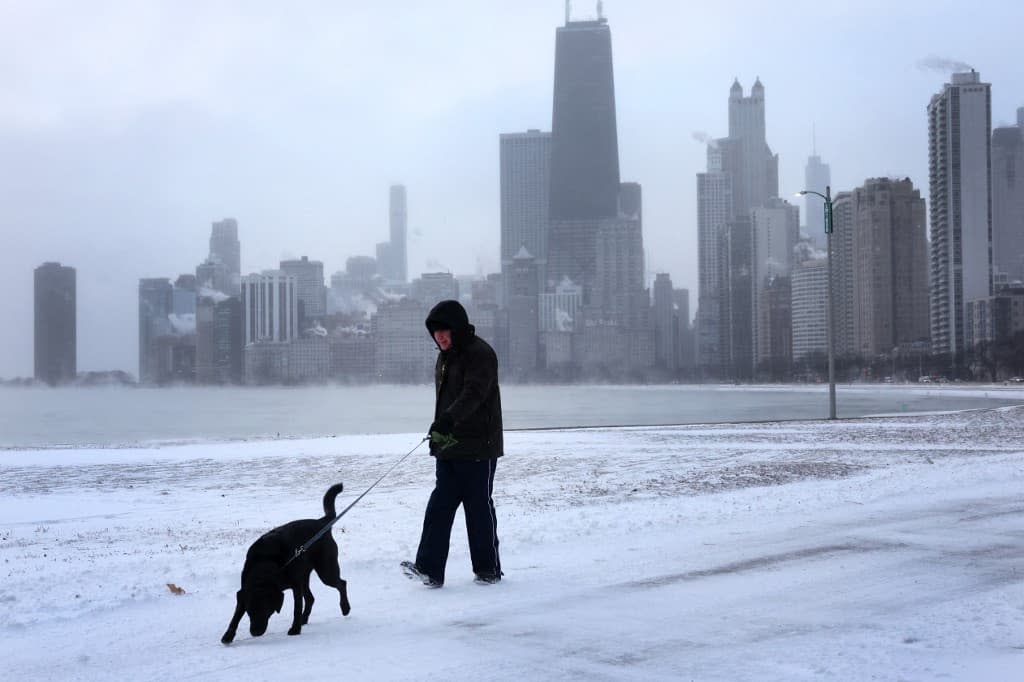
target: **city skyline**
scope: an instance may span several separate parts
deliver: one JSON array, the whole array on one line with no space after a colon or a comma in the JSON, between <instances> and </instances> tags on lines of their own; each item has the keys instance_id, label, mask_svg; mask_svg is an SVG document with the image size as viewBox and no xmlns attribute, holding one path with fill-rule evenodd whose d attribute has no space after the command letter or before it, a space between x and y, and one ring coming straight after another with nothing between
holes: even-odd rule
<instances>
[{"instance_id":1,"label":"city skyline","mask_svg":"<svg viewBox=\"0 0 1024 682\"><path fill-rule=\"evenodd\" d=\"M505 132L549 128L554 36L564 9L560 2L527 2L500 9L441 2L425 9L404 4L395 16L322 7L317 29L307 25L312 16L280 17L269 7L203 9L194 19L182 10L114 5L106 19L91 18L71 5L3 8L1 52L11 51L0 117L0 153L11 162L0 172L1 230L7 243L0 270L11 295L0 312L15 322L5 334L0 376L29 375L32 367L31 341L14 331L31 320L31 270L42 261L62 261L78 269L80 369L131 369L135 355L138 279L191 272L202 259L210 222L230 215L238 220L243 244L241 272L259 271L304 254L324 262L325 275L343 269L346 257L373 254L373 245L388 236L388 185L401 181L409 190L409 276L445 268L460 274L499 270L498 134ZM695 194L692 178L703 167L704 147L692 134L724 135L725 90L735 77L748 89L758 76L770 93L767 134L779 159L780 197L801 189L804 165L812 150L811 127L817 127L817 152L832 169L833 188L852 189L871 176L910 177L918 188L927 186L927 135L925 106L953 71L918 66L934 55L965 60L992 83L993 127L1012 123L1024 97L1024 78L1003 55L1019 10L985 2L950 8L937 17L924 2L886 9L891 28L876 26L878 7L824 8L800 2L774 8L684 10L667 4L607 2L604 11L613 23L621 177L644 186L644 239L650 276L667 271L676 285L697 293ZM716 44L706 26L723 25L737 38L759 35L767 18L787 18L759 43L764 53ZM901 25L918 29L869 55L858 48L865 25L883 35ZM461 30L453 48L430 40L448 27L481 27L500 22L503 31ZM45 52L26 39L44 28L55 37ZM386 24L395 37L359 36L360 29ZM334 64L359 64L362 71L331 74ZM467 249L445 246L450 237L467 238ZM310 45L307 53L285 49L302 38ZM824 97L814 80L839 84ZM816 28L824 23L845 27L827 36ZM377 58L350 60L347 50ZM88 311L121 311L103 319ZM593 8L575 2L581 16ZM823 56L806 65L808 52ZM370 84L370 99L357 86Z\"/></svg>"}]
</instances>

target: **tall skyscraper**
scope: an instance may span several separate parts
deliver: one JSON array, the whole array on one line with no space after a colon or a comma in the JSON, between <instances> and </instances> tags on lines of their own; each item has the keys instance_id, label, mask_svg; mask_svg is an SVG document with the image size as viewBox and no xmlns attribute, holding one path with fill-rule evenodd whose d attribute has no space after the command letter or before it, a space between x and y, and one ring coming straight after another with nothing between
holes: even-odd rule
<instances>
[{"instance_id":1,"label":"tall skyscraper","mask_svg":"<svg viewBox=\"0 0 1024 682\"><path fill-rule=\"evenodd\" d=\"M728 287L723 309L725 319L723 323L727 330L728 367L729 371L728 377L734 380L749 380L752 376L754 364L753 331L754 306L753 301L753 235L751 214L735 217L728 225L726 244Z\"/></svg>"},{"instance_id":2,"label":"tall skyscraper","mask_svg":"<svg viewBox=\"0 0 1024 682\"><path fill-rule=\"evenodd\" d=\"M196 321L196 278L189 273L178 277L175 287L167 278L145 278L139 280L139 382L150 384L163 384L173 382L192 382L196 375L197 336Z\"/></svg>"},{"instance_id":3,"label":"tall skyscraper","mask_svg":"<svg viewBox=\"0 0 1024 682\"><path fill-rule=\"evenodd\" d=\"M727 308L726 299L729 288L727 245L728 226L733 217L732 176L723 170L723 150L716 142L707 146L707 172L697 174L698 265L697 356L698 365L714 376L727 376L727 367L729 331L725 312Z\"/></svg>"},{"instance_id":4,"label":"tall skyscraper","mask_svg":"<svg viewBox=\"0 0 1024 682\"><path fill-rule=\"evenodd\" d=\"M555 64L552 127L550 217L555 220L615 217L618 209L617 198L620 185L611 36L606 18L591 21L567 21L565 25L556 29Z\"/></svg>"},{"instance_id":5,"label":"tall skyscraper","mask_svg":"<svg viewBox=\"0 0 1024 682\"><path fill-rule=\"evenodd\" d=\"M392 249L392 265L394 269L394 279L401 282L408 281L407 249L408 227L407 197L405 185L395 184L389 188L389 230Z\"/></svg>"},{"instance_id":6,"label":"tall skyscraper","mask_svg":"<svg viewBox=\"0 0 1024 682\"><path fill-rule=\"evenodd\" d=\"M856 217L855 202L852 192L839 192L833 196L833 252L831 268L834 324L834 353L838 356L858 353L855 313L855 249Z\"/></svg>"},{"instance_id":7,"label":"tall skyscraper","mask_svg":"<svg viewBox=\"0 0 1024 682\"><path fill-rule=\"evenodd\" d=\"M731 86L728 101L729 137L716 139L708 145L708 165L706 173L698 174L699 289L698 294L698 361L704 373L724 378L747 379L753 370L755 350L753 346L755 299L752 287L755 283L752 212L778 196L778 159L766 142L765 89L758 78L747 97L737 79Z\"/></svg>"},{"instance_id":8,"label":"tall skyscraper","mask_svg":"<svg viewBox=\"0 0 1024 682\"><path fill-rule=\"evenodd\" d=\"M940 93L933 96L928 106L929 134L930 226L930 321L933 352L955 354L965 349L965 314L968 301L991 296L992 289L991 85L981 82L979 74L974 70L964 73L955 73Z\"/></svg>"},{"instance_id":9,"label":"tall skyscraper","mask_svg":"<svg viewBox=\"0 0 1024 682\"><path fill-rule=\"evenodd\" d=\"M669 273L657 273L653 286L653 308L652 312L655 331L655 356L657 366L668 371L675 371L678 366L678 324L672 282Z\"/></svg>"},{"instance_id":10,"label":"tall skyscraper","mask_svg":"<svg viewBox=\"0 0 1024 682\"><path fill-rule=\"evenodd\" d=\"M778 197L778 156L773 154L766 141L765 89L758 78L751 89L749 96L744 96L742 87L736 79L730 90L729 103L729 137L738 147L739 168L726 168L733 176L733 196L737 215L762 205L770 198Z\"/></svg>"},{"instance_id":11,"label":"tall skyscraper","mask_svg":"<svg viewBox=\"0 0 1024 682\"><path fill-rule=\"evenodd\" d=\"M595 20L567 22L556 30L555 61L551 146L549 211L550 231L548 254L548 279L556 283L566 276L584 287L584 299L588 304L594 293L597 253L597 236L603 222L618 218L620 185L611 38L606 18L599 17Z\"/></svg>"},{"instance_id":12,"label":"tall skyscraper","mask_svg":"<svg viewBox=\"0 0 1024 682\"><path fill-rule=\"evenodd\" d=\"M929 332L928 307L928 255L927 250L925 201L909 179L899 180L877 178L868 180L853 192L854 227L853 248L854 287L853 312L857 352L863 356L887 354L899 346L927 340Z\"/></svg>"},{"instance_id":13,"label":"tall skyscraper","mask_svg":"<svg viewBox=\"0 0 1024 682\"><path fill-rule=\"evenodd\" d=\"M1024 281L1024 107L1017 109L1017 125L997 128L992 131L992 197L993 263L996 271L1007 276L1009 281Z\"/></svg>"},{"instance_id":14,"label":"tall skyscraper","mask_svg":"<svg viewBox=\"0 0 1024 682\"><path fill-rule=\"evenodd\" d=\"M816 247L820 249L826 249L826 237L824 229L824 200L817 195L808 193L804 197L804 220L806 227L806 233ZM822 161L815 151L808 159L805 168L804 189L824 194L827 187L831 185L831 179L830 166Z\"/></svg>"},{"instance_id":15,"label":"tall skyscraper","mask_svg":"<svg viewBox=\"0 0 1024 682\"><path fill-rule=\"evenodd\" d=\"M528 379L538 369L539 293L537 283L538 281L535 258L522 246L514 258L510 274L509 298L507 302L508 314L508 374L515 378Z\"/></svg>"},{"instance_id":16,"label":"tall skyscraper","mask_svg":"<svg viewBox=\"0 0 1024 682\"><path fill-rule=\"evenodd\" d=\"M404 185L396 184L389 188L389 241L377 244L376 253L380 274L388 281L394 283L404 283L408 281L407 251L407 238L408 234L407 223L408 218L406 189Z\"/></svg>"},{"instance_id":17,"label":"tall skyscraper","mask_svg":"<svg viewBox=\"0 0 1024 682\"><path fill-rule=\"evenodd\" d=\"M547 288L546 276L548 240L551 145L551 133L533 130L522 133L509 133L500 135L500 183L501 267L506 287L511 280L511 269L515 255L523 248L535 257L541 290Z\"/></svg>"},{"instance_id":18,"label":"tall skyscraper","mask_svg":"<svg viewBox=\"0 0 1024 682\"><path fill-rule=\"evenodd\" d=\"M34 270L34 375L36 380L52 385L73 381L77 374L77 342L76 269L54 262L46 262Z\"/></svg>"},{"instance_id":19,"label":"tall skyscraper","mask_svg":"<svg viewBox=\"0 0 1024 682\"><path fill-rule=\"evenodd\" d=\"M167 364L158 349L158 339L169 335L170 327L169 317L173 312L173 287L167 278L144 278L139 280L138 294L139 300L139 383L159 383L167 380L165 369Z\"/></svg>"},{"instance_id":20,"label":"tall skyscraper","mask_svg":"<svg viewBox=\"0 0 1024 682\"><path fill-rule=\"evenodd\" d=\"M780 198L773 198L751 211L752 280L753 292L752 338L754 370L769 360L784 358L788 361L792 354L791 347L784 345L791 339L787 332L791 329L790 306L790 280L793 251L799 236L799 208Z\"/></svg>"},{"instance_id":21,"label":"tall skyscraper","mask_svg":"<svg viewBox=\"0 0 1024 682\"><path fill-rule=\"evenodd\" d=\"M210 240L209 260L215 263L222 263L226 270L227 284L229 290L223 291L229 295L238 295L240 288L240 246L237 221L232 218L226 218L220 222L213 222Z\"/></svg>"},{"instance_id":22,"label":"tall skyscraper","mask_svg":"<svg viewBox=\"0 0 1024 682\"><path fill-rule=\"evenodd\" d=\"M298 323L300 331L308 328L313 325L314 321L322 320L327 313L327 292L324 279L323 266L322 261L310 261L307 256L303 256L299 259L280 261L280 271L295 278L296 295L299 308L298 313Z\"/></svg>"}]
</instances>

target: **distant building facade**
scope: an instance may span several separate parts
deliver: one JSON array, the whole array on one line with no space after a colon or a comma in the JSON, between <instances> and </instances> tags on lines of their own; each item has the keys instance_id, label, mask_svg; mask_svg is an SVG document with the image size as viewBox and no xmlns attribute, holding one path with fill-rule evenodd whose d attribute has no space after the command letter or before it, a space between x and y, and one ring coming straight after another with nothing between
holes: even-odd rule
<instances>
[{"instance_id":1,"label":"distant building facade","mask_svg":"<svg viewBox=\"0 0 1024 682\"><path fill-rule=\"evenodd\" d=\"M377 259L380 275L390 282L403 283L408 282L408 265L407 252L408 230L408 210L406 186L396 183L389 188L389 241L378 244L376 250Z\"/></svg>"},{"instance_id":2,"label":"distant building facade","mask_svg":"<svg viewBox=\"0 0 1024 682\"><path fill-rule=\"evenodd\" d=\"M514 257L522 247L535 257L541 291L546 287L549 221L550 164L551 160L551 133L537 130L530 130L524 133L510 133L499 135L500 171L501 270L507 283L511 279L508 274L512 267Z\"/></svg>"},{"instance_id":3,"label":"distant building facade","mask_svg":"<svg viewBox=\"0 0 1024 682\"><path fill-rule=\"evenodd\" d=\"M992 245L991 141L991 84L981 82L979 73L972 71L965 73L954 73L941 92L933 96L928 106L929 135L930 221L930 327L933 352L955 355L965 349L965 329L967 302L991 296L993 292Z\"/></svg>"},{"instance_id":4,"label":"distant building facade","mask_svg":"<svg viewBox=\"0 0 1024 682\"><path fill-rule=\"evenodd\" d=\"M434 364L437 356L437 346L431 339L425 326L425 320L431 306L411 297L382 303L372 318L372 333L375 340L376 371L380 380L391 383L427 382L432 380Z\"/></svg>"},{"instance_id":5,"label":"distant building facade","mask_svg":"<svg viewBox=\"0 0 1024 682\"><path fill-rule=\"evenodd\" d=\"M323 262L317 261L310 261L307 256L303 256L299 259L286 260L280 261L280 271L295 279L296 295L298 306L298 324L300 330L305 330L318 321L322 321L327 314L327 291L324 280Z\"/></svg>"},{"instance_id":6,"label":"distant building facade","mask_svg":"<svg viewBox=\"0 0 1024 682\"><path fill-rule=\"evenodd\" d=\"M826 249L826 235L824 229L824 200L819 196L810 192L815 192L824 195L827 187L831 186L831 177L830 166L822 161L816 152L809 157L805 166L805 174L804 189L811 191L804 196L804 212L803 217L806 227L806 234L817 249Z\"/></svg>"},{"instance_id":7,"label":"distant building facade","mask_svg":"<svg viewBox=\"0 0 1024 682\"><path fill-rule=\"evenodd\" d=\"M213 222L210 240L209 261L223 265L226 279L225 289L214 286L228 295L238 295L240 288L240 245L237 220L231 218L226 218L218 222Z\"/></svg>"},{"instance_id":8,"label":"distant building facade","mask_svg":"<svg viewBox=\"0 0 1024 682\"><path fill-rule=\"evenodd\" d=\"M274 383L288 379L288 344L299 336L297 286L295 277L278 270L267 270L260 274L252 274L241 278L241 300L243 324L243 341L244 377L246 383Z\"/></svg>"},{"instance_id":9,"label":"distant building facade","mask_svg":"<svg viewBox=\"0 0 1024 682\"><path fill-rule=\"evenodd\" d=\"M77 290L75 269L55 262L46 262L34 270L34 375L36 380L52 385L74 381L77 375Z\"/></svg>"},{"instance_id":10,"label":"distant building facade","mask_svg":"<svg viewBox=\"0 0 1024 682\"><path fill-rule=\"evenodd\" d=\"M1006 276L1010 282L1019 281L1024 283L1024 107L1017 109L1017 125L995 128L992 134L992 206L993 264L996 271Z\"/></svg>"},{"instance_id":11,"label":"distant building facade","mask_svg":"<svg viewBox=\"0 0 1024 682\"><path fill-rule=\"evenodd\" d=\"M875 177L853 192L854 224L854 315L856 350L862 356L888 354L899 346L929 340L928 293L928 264L926 212L925 201L909 179L899 180Z\"/></svg>"}]
</instances>

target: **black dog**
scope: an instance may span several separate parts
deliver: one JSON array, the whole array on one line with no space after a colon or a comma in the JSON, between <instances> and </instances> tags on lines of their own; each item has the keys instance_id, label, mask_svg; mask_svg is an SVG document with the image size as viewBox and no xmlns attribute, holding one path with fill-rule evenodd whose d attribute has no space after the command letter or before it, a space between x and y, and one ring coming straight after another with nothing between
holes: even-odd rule
<instances>
[{"instance_id":1,"label":"black dog","mask_svg":"<svg viewBox=\"0 0 1024 682\"><path fill-rule=\"evenodd\" d=\"M264 634L271 614L282 610L285 589L291 589L294 597L293 621L287 635L300 635L302 625L307 623L314 601L309 585L310 574L314 570L325 585L336 587L340 594L340 606L343 616L350 613L346 581L341 578L338 560L338 547L330 532L326 533L305 552L295 558L295 552L336 516L335 499L344 487L339 483L330 487L323 498L324 518L297 520L271 530L253 543L248 551L241 575L241 588L237 593L236 609L227 630L221 640L225 645L232 642L243 614L249 614L251 636L258 637Z\"/></svg>"}]
</instances>

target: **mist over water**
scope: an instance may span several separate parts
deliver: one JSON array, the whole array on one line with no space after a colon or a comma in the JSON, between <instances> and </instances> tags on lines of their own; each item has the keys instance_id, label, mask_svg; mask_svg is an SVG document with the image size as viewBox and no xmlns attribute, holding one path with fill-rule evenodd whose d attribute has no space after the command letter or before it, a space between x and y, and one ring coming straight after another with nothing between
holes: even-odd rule
<instances>
[{"instance_id":1,"label":"mist over water","mask_svg":"<svg viewBox=\"0 0 1024 682\"><path fill-rule=\"evenodd\" d=\"M432 386L361 386L181 388L0 389L0 447L81 446L115 446L141 443L303 437L371 433L424 433L432 420L434 398ZM827 415L827 386L744 387L722 386L540 386L508 385L501 387L505 429L702 423L791 419L824 419ZM859 385L839 387L837 400L839 417L984 408L1024 403L1024 392L1014 389Z\"/></svg>"}]
</instances>

